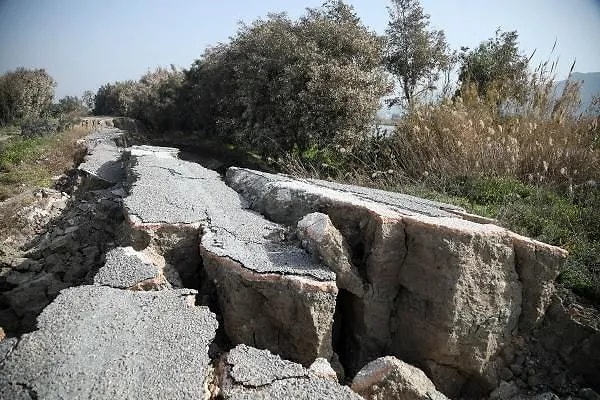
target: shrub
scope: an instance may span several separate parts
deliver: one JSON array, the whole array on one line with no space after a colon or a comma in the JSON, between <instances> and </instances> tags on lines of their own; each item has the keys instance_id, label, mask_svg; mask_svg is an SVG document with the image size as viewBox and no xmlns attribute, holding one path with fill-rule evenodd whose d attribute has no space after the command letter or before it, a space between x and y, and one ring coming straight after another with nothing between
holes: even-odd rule
<instances>
[{"instance_id":1,"label":"shrub","mask_svg":"<svg viewBox=\"0 0 600 400\"><path fill-rule=\"evenodd\" d=\"M135 86L133 96L133 102L127 115L142 122L146 128L152 131L161 131L176 128L179 123L179 110L177 102L179 98L184 74L173 66L169 69L159 68L142 76Z\"/></svg>"},{"instance_id":2,"label":"shrub","mask_svg":"<svg viewBox=\"0 0 600 400\"><path fill-rule=\"evenodd\" d=\"M31 138L50 135L59 132L60 124L58 119L45 117L47 118L29 118L25 120L21 123L21 135L25 138Z\"/></svg>"},{"instance_id":3,"label":"shrub","mask_svg":"<svg viewBox=\"0 0 600 400\"><path fill-rule=\"evenodd\" d=\"M104 85L99 88L95 97L94 98L94 115L128 116L133 107L134 99L134 93L136 89L136 82L129 80L128 81L109 83Z\"/></svg>"},{"instance_id":4,"label":"shrub","mask_svg":"<svg viewBox=\"0 0 600 400\"><path fill-rule=\"evenodd\" d=\"M48 112L50 106L54 95L54 88L56 84L53 78L47 74L44 69L29 70L24 68L19 68L14 71L8 72L0 76L0 126L17 123L25 118L34 118L39 117Z\"/></svg>"},{"instance_id":5,"label":"shrub","mask_svg":"<svg viewBox=\"0 0 600 400\"><path fill-rule=\"evenodd\" d=\"M340 142L349 146L372 122L380 97L390 89L381 65L382 53L382 41L362 25L352 9L341 1L328 1L322 8L310 9L296 22L283 15L271 15L267 18L242 27L229 43L208 50L186 75L185 97L192 127L245 144L264 156L278 157L286 152L295 151L303 152L315 145L324 148Z\"/></svg>"}]
</instances>

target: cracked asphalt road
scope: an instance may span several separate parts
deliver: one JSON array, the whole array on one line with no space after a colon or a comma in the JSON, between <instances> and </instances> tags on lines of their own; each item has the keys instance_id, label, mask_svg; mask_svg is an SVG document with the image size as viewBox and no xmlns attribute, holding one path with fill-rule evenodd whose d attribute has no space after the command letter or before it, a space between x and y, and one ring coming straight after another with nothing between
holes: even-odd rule
<instances>
[{"instance_id":1,"label":"cracked asphalt road","mask_svg":"<svg viewBox=\"0 0 600 400\"><path fill-rule=\"evenodd\" d=\"M169 290L157 292L136 292L96 286L82 286L64 290L38 317L38 330L23 336L0 369L0 398L5 399L114 399L118 398L137 399L196 399L209 376L209 364L208 347L214 338L218 324L215 315L206 308L193 306L195 290Z\"/></svg>"}]
</instances>

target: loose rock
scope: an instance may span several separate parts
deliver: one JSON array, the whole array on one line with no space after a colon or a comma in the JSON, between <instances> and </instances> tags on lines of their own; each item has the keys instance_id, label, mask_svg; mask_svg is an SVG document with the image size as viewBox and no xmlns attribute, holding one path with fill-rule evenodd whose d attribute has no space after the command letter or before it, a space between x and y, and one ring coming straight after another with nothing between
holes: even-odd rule
<instances>
[{"instance_id":1,"label":"loose rock","mask_svg":"<svg viewBox=\"0 0 600 400\"><path fill-rule=\"evenodd\" d=\"M352 383L352 389L366 399L373 400L395 399L400 400L447 400L446 396L439 392L429 378L419 369L403 362L394 357L388 356L373 361L365 366L355 377Z\"/></svg>"}]
</instances>

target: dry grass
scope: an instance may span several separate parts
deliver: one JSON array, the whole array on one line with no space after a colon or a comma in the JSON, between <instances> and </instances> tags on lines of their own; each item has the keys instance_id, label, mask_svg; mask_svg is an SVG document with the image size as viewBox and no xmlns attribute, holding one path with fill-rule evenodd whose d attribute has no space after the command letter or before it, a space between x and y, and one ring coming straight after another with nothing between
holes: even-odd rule
<instances>
[{"instance_id":1,"label":"dry grass","mask_svg":"<svg viewBox=\"0 0 600 400\"><path fill-rule=\"evenodd\" d=\"M540 183L544 182L578 184L597 178L600 170L600 132L597 118L567 115L561 107L567 107L565 97L571 94L567 91L562 97L547 105L533 104L525 105L529 109L521 110L518 115L498 112L496 108L475 99L458 99L434 105L426 105L413 109L399 123L391 147L390 168L396 167L412 178L419 179L430 176L443 180L466 176L510 176L526 181ZM548 107L555 111L547 111Z\"/></svg>"}]
</instances>

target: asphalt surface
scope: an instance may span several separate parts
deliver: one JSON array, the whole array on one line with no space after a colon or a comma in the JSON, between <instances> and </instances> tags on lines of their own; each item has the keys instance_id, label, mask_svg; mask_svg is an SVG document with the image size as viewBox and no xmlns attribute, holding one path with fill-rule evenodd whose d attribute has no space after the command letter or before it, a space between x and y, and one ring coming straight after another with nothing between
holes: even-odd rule
<instances>
[{"instance_id":1,"label":"asphalt surface","mask_svg":"<svg viewBox=\"0 0 600 400\"><path fill-rule=\"evenodd\" d=\"M266 350L261 350L244 345L239 345L231 350L225 359L230 366L230 377L234 383L233 387L224 389L225 398L234 400L247 399L347 399L363 399L348 388L340 385L334 381L313 375L299 364L284 360Z\"/></svg>"},{"instance_id":2,"label":"asphalt surface","mask_svg":"<svg viewBox=\"0 0 600 400\"><path fill-rule=\"evenodd\" d=\"M108 286L116 288L128 288L140 282L157 277L160 272L159 268L148 260L142 255L130 247L117 247L106 253L106 258L105 265L101 267L94 277L94 284Z\"/></svg>"},{"instance_id":3,"label":"asphalt surface","mask_svg":"<svg viewBox=\"0 0 600 400\"><path fill-rule=\"evenodd\" d=\"M209 218L206 211L208 204L200 184L203 179L203 168L197 164L191 163L170 157L160 156L151 153L137 156L132 153L128 170L129 179L134 180L124 201L128 214L138 217L142 223L155 224L159 223L170 224L191 224L205 221Z\"/></svg>"},{"instance_id":4,"label":"asphalt surface","mask_svg":"<svg viewBox=\"0 0 600 400\"><path fill-rule=\"evenodd\" d=\"M466 212L463 208L448 204L429 200L397 192L393 192L353 185L343 184L329 181L313 179L308 179L307 181L316 185L352 194L363 199L372 201L390 206L398 211L408 210L415 213L435 217L456 217L456 215L446 210L453 210L461 212Z\"/></svg>"},{"instance_id":5,"label":"asphalt surface","mask_svg":"<svg viewBox=\"0 0 600 400\"><path fill-rule=\"evenodd\" d=\"M448 210L464 212L462 208L447 204L428 200L405 194L315 179L299 179L280 174L276 174L234 167L230 167L227 172L227 180L248 202L252 208L267 208L273 205L264 205L265 199L279 197L279 206L283 208L288 207L288 214L297 220L308 212L319 211L320 207L334 201L364 205L368 203L380 209L385 208L392 211L407 215L421 215L433 217L447 217L454 218L458 216ZM262 210L268 213L272 210Z\"/></svg>"},{"instance_id":6,"label":"asphalt surface","mask_svg":"<svg viewBox=\"0 0 600 400\"><path fill-rule=\"evenodd\" d=\"M23 336L16 347L0 367L0 399L24 398L29 399L198 399L209 373L208 347L214 338L217 327L216 317L205 307L192 306L188 297L196 292L189 290L169 290L157 292L136 292L96 286L83 286L64 290L38 317L38 330Z\"/></svg>"},{"instance_id":7,"label":"asphalt surface","mask_svg":"<svg viewBox=\"0 0 600 400\"><path fill-rule=\"evenodd\" d=\"M194 163L146 152L131 155L129 174L136 177L124 202L128 214L135 217L145 224L197 224L202 227L203 233L201 243L209 251L219 256L228 257L241 263L245 268L261 273L271 273L306 276L323 281L335 280L335 274L324 266L314 262L311 256L297 246L286 241L284 237L285 228L269 221L260 215L247 209L237 192L226 185L217 172L202 167Z\"/></svg>"},{"instance_id":8,"label":"asphalt surface","mask_svg":"<svg viewBox=\"0 0 600 400\"><path fill-rule=\"evenodd\" d=\"M125 174L121 160L122 150L116 143L123 140L124 132L114 128L103 127L85 138L88 154L78 168L95 178L110 184L114 184L123 181Z\"/></svg>"}]
</instances>

